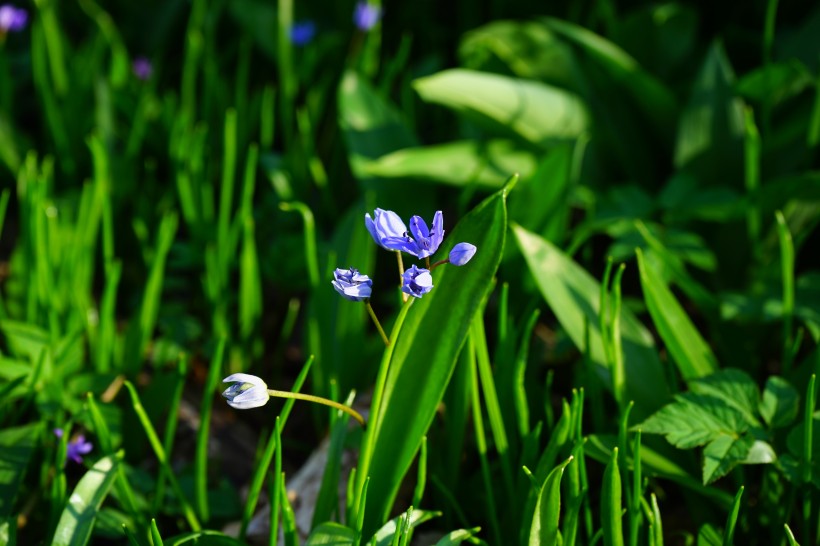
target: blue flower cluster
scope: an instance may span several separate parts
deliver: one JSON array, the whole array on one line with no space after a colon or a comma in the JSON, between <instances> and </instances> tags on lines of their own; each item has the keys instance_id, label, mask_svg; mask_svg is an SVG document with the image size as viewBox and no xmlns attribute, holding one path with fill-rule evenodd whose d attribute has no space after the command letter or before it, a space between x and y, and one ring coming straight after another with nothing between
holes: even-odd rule
<instances>
[{"instance_id":1,"label":"blue flower cluster","mask_svg":"<svg viewBox=\"0 0 820 546\"><path fill-rule=\"evenodd\" d=\"M432 290L433 283L430 271L436 267L448 263L461 267L469 261L477 251L476 246L466 242L458 243L451 251L448 258L429 266L429 258L436 253L444 238L443 215L439 210L435 214L430 228L421 216L413 216L410 220L410 230L395 212L376 208L372 218L369 213L365 214L365 226L377 244L387 250L407 253L416 258L425 260L429 269L412 266L406 270L400 270L402 281L401 291L411 296L420 297ZM371 293L372 280L352 268L348 270L337 269L334 274L333 287L346 299L357 301L367 300Z\"/></svg>"},{"instance_id":2,"label":"blue flower cluster","mask_svg":"<svg viewBox=\"0 0 820 546\"><path fill-rule=\"evenodd\" d=\"M355 26L362 32L367 32L373 29L379 22L383 15L381 7L369 3L368 1L360 0L355 6L352 19ZM316 23L311 20L299 20L292 23L290 30L290 38L291 42L298 47L303 47L310 43L316 35L317 31Z\"/></svg>"}]
</instances>

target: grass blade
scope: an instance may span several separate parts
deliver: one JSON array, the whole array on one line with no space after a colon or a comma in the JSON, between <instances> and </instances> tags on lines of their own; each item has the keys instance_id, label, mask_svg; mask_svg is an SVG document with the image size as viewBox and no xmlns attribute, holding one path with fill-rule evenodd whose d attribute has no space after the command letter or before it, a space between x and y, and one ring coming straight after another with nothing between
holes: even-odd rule
<instances>
[{"instance_id":1,"label":"grass blade","mask_svg":"<svg viewBox=\"0 0 820 546\"><path fill-rule=\"evenodd\" d=\"M560 484L564 469L572 462L573 458L572 456L552 470L541 487L531 527L528 546L547 546L559 543L559 537L560 504L561 498Z\"/></svg>"},{"instance_id":2,"label":"grass blade","mask_svg":"<svg viewBox=\"0 0 820 546\"><path fill-rule=\"evenodd\" d=\"M195 498L200 518L204 523L209 520L208 494L207 481L208 441L210 430L210 424L214 395L223 367L223 358L226 342L225 338L221 338L218 343L210 365L203 395L200 413L200 424L197 434L195 453Z\"/></svg>"},{"instance_id":3,"label":"grass blade","mask_svg":"<svg viewBox=\"0 0 820 546\"><path fill-rule=\"evenodd\" d=\"M601 496L601 520L603 535L604 546L623 546L622 517L622 494L620 472L618 462L618 449L614 448L610 461L605 470L603 478L603 486Z\"/></svg>"}]
</instances>

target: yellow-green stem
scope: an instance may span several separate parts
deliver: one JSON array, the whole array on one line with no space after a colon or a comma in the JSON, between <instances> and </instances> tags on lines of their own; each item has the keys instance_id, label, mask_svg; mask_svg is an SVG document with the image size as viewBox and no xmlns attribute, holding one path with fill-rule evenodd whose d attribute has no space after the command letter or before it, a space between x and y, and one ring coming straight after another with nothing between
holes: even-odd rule
<instances>
[{"instance_id":1,"label":"yellow-green stem","mask_svg":"<svg viewBox=\"0 0 820 546\"><path fill-rule=\"evenodd\" d=\"M356 411L349 407L335 401L312 395L278 390L268 389L269 395L273 397L293 399L307 401L317 403L338 409L348 414L358 421L364 428L366 426L366 422L362 416Z\"/></svg>"},{"instance_id":2,"label":"yellow-green stem","mask_svg":"<svg viewBox=\"0 0 820 546\"><path fill-rule=\"evenodd\" d=\"M401 251L395 251L397 256L398 265L399 271L399 287L401 288L403 285L403 275L404 271L403 260L401 253ZM405 304L407 302L409 295L403 292L401 292L402 300Z\"/></svg>"},{"instance_id":3,"label":"yellow-green stem","mask_svg":"<svg viewBox=\"0 0 820 546\"><path fill-rule=\"evenodd\" d=\"M382 338L386 346L389 346L390 344L389 340L368 300L365 300L365 305L369 314Z\"/></svg>"}]
</instances>

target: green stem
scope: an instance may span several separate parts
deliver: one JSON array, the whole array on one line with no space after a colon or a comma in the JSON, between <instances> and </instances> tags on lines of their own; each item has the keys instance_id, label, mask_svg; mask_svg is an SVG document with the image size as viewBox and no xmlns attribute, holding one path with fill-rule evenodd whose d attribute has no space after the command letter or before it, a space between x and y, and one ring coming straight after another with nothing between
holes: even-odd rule
<instances>
[{"instance_id":1,"label":"green stem","mask_svg":"<svg viewBox=\"0 0 820 546\"><path fill-rule=\"evenodd\" d=\"M429 270L431 271L440 266L446 264L450 263L449 257L448 259L441 260L434 263L430 266L429 265Z\"/></svg>"},{"instance_id":2,"label":"green stem","mask_svg":"<svg viewBox=\"0 0 820 546\"><path fill-rule=\"evenodd\" d=\"M403 259L400 251L396 251L398 265L399 271L399 288L403 287L403 276L404 272ZM406 303L408 301L409 295L401 291L402 301Z\"/></svg>"},{"instance_id":3,"label":"green stem","mask_svg":"<svg viewBox=\"0 0 820 546\"><path fill-rule=\"evenodd\" d=\"M369 314L382 338L386 346L389 346L390 344L389 340L380 323L371 305L370 304L369 300L365 300L365 305Z\"/></svg>"},{"instance_id":4,"label":"green stem","mask_svg":"<svg viewBox=\"0 0 820 546\"><path fill-rule=\"evenodd\" d=\"M350 415L360 423L364 427L366 427L366 422L360 414L351 408L335 401L313 395L268 389L269 396L275 397L307 401L317 403L338 409Z\"/></svg>"}]
</instances>

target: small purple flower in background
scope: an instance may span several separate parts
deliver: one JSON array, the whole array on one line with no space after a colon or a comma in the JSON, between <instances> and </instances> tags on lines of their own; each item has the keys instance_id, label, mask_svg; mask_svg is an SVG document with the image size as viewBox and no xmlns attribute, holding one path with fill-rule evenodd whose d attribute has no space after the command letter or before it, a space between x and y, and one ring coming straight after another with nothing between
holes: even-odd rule
<instances>
[{"instance_id":1,"label":"small purple flower in background","mask_svg":"<svg viewBox=\"0 0 820 546\"><path fill-rule=\"evenodd\" d=\"M292 43L297 46L303 46L312 41L316 33L316 26L314 22L310 20L306 20L304 21L294 22L290 30L290 38Z\"/></svg>"},{"instance_id":2,"label":"small purple flower in background","mask_svg":"<svg viewBox=\"0 0 820 546\"><path fill-rule=\"evenodd\" d=\"M85 436L81 434L68 442L66 453L66 460L69 459L80 465L83 461L82 455L88 454L93 448L93 444L85 440ZM62 438L64 434L63 430L59 428L52 430L57 438Z\"/></svg>"},{"instance_id":3,"label":"small purple flower in background","mask_svg":"<svg viewBox=\"0 0 820 546\"><path fill-rule=\"evenodd\" d=\"M28 21L28 14L26 10L21 8L17 8L10 4L0 5L0 33L13 32L17 32L21 31L25 28Z\"/></svg>"},{"instance_id":4,"label":"small purple flower in background","mask_svg":"<svg viewBox=\"0 0 820 546\"><path fill-rule=\"evenodd\" d=\"M374 213L375 219L371 218L370 214L366 212L365 219L365 224L367 229L377 244L388 250L402 250L395 245L391 246L386 245L385 241L390 238L396 238L403 239L407 232L407 228L399 216L394 212L377 208Z\"/></svg>"},{"instance_id":5,"label":"small purple flower in background","mask_svg":"<svg viewBox=\"0 0 820 546\"><path fill-rule=\"evenodd\" d=\"M432 290L433 286L432 279L429 270L417 267L416 265L412 265L411 268L406 270L402 276L403 280L402 290L403 292L418 298Z\"/></svg>"},{"instance_id":6,"label":"small purple flower in background","mask_svg":"<svg viewBox=\"0 0 820 546\"><path fill-rule=\"evenodd\" d=\"M338 293L350 301L363 301L370 297L372 290L372 281L367 275L363 275L353 268L346 270L336 268L332 284Z\"/></svg>"},{"instance_id":7,"label":"small purple flower in background","mask_svg":"<svg viewBox=\"0 0 820 546\"><path fill-rule=\"evenodd\" d=\"M151 77L153 70L152 63L145 57L141 56L134 59L132 65L132 69L135 76L139 79L144 81L149 79Z\"/></svg>"},{"instance_id":8,"label":"small purple flower in background","mask_svg":"<svg viewBox=\"0 0 820 546\"><path fill-rule=\"evenodd\" d=\"M434 216L432 229L428 229L428 226L420 216L413 216L410 221L410 229L411 237L405 232L402 237L388 237L384 240L384 244L389 248L406 252L420 259L426 258L434 254L439 247L443 239L444 234L443 223L443 215L441 211L437 211Z\"/></svg>"},{"instance_id":9,"label":"small purple flower in background","mask_svg":"<svg viewBox=\"0 0 820 546\"><path fill-rule=\"evenodd\" d=\"M358 1L355 7L353 19L355 25L362 31L369 31L378 23L382 15L382 11L380 7L371 4L365 1Z\"/></svg>"},{"instance_id":10,"label":"small purple flower in background","mask_svg":"<svg viewBox=\"0 0 820 546\"><path fill-rule=\"evenodd\" d=\"M449 254L449 261L452 265L461 266L469 262L476 252L477 248L476 246L465 242L456 244Z\"/></svg>"}]
</instances>

